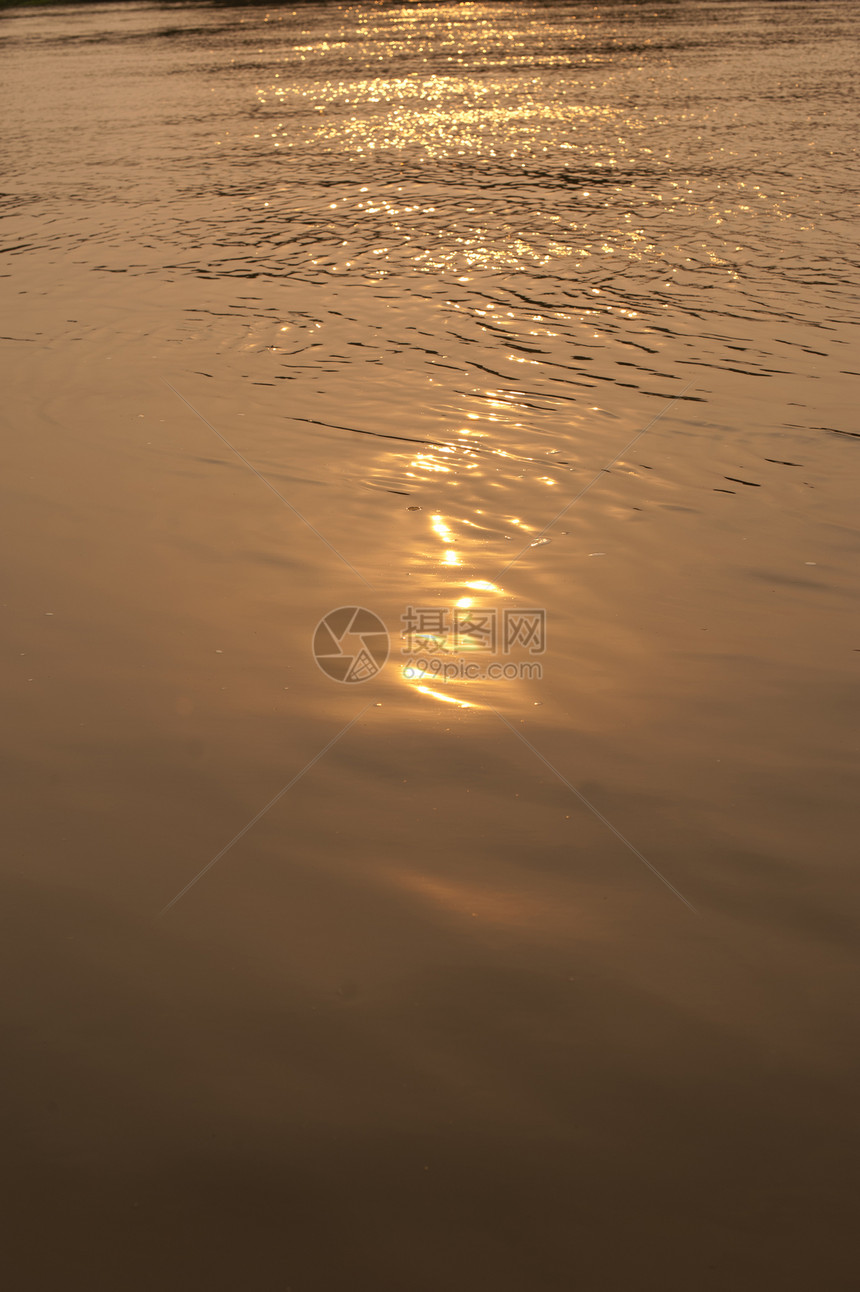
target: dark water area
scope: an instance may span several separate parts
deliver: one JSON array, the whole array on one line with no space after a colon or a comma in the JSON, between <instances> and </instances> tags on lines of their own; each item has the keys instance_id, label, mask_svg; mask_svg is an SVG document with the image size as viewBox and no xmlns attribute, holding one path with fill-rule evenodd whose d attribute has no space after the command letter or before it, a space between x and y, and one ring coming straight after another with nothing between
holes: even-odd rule
<instances>
[{"instance_id":1,"label":"dark water area","mask_svg":"<svg viewBox=\"0 0 860 1292\"><path fill-rule=\"evenodd\" d=\"M5 1043L4 1266L15 1288L414 1292L840 1292L858 1286L851 1236L856 1204L858 525L857 7L846 1L196 5L139 3L5 8L0 15L2 386L2 1024Z\"/></svg>"}]
</instances>

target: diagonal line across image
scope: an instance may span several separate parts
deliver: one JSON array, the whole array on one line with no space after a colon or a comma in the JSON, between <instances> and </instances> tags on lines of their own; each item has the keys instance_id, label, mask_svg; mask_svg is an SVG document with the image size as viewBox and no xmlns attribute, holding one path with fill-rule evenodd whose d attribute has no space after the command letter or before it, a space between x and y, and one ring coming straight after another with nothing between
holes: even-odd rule
<instances>
[{"instance_id":1,"label":"diagonal line across image","mask_svg":"<svg viewBox=\"0 0 860 1292\"><path fill-rule=\"evenodd\" d=\"M561 783L574 794L585 807L679 900L693 913L699 915L698 911L692 904L608 819L605 815L596 808L577 787L570 782L507 718L497 710L492 710L496 715L538 759L542 763L546 766Z\"/></svg>"},{"instance_id":2,"label":"diagonal line across image","mask_svg":"<svg viewBox=\"0 0 860 1292\"><path fill-rule=\"evenodd\" d=\"M195 876L163 907L159 914L164 915L179 902L184 895L192 888L240 841L299 780L324 757L327 752L341 739L372 705L368 703L285 785L269 801Z\"/></svg>"}]
</instances>

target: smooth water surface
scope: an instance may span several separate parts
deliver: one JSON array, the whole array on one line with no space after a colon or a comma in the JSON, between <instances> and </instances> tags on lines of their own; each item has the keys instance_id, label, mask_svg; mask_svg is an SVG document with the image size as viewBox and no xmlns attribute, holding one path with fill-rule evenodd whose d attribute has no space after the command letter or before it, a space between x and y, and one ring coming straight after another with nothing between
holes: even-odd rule
<instances>
[{"instance_id":1,"label":"smooth water surface","mask_svg":"<svg viewBox=\"0 0 860 1292\"><path fill-rule=\"evenodd\" d=\"M752 1292L849 1288L854 1114L850 1008L856 989L857 519L857 11L849 1L604 3L198 5L135 3L2 11L3 572L4 972L11 1086L6 1163L14 1287L406 1292ZM545 611L546 651L498 657L542 666L515 678L439 678L449 645L427 629L424 669L404 669L400 621L409 610L501 619L506 611ZM315 624L339 606L367 606L389 627L391 659L369 682L332 682L312 659Z\"/></svg>"}]
</instances>

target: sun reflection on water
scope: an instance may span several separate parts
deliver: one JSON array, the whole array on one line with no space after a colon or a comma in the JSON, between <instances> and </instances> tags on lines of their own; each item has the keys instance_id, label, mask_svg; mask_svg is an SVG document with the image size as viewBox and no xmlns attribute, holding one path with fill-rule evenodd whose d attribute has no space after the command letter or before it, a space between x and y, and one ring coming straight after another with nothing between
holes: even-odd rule
<instances>
[{"instance_id":1,"label":"sun reflection on water","mask_svg":"<svg viewBox=\"0 0 860 1292\"><path fill-rule=\"evenodd\" d=\"M487 578L469 578L453 582L448 576L439 583L438 574L440 570L462 567L467 558L461 543L458 551L456 528L467 527L483 531L484 526L468 518L450 518L435 510L429 517L430 534L443 546L427 553L427 572L432 578L431 590L422 598L413 594L415 604L431 607L430 613L457 616L458 631L454 638L442 631L414 631L409 639L412 647L411 656L400 668L400 679L420 696L465 708L485 708L485 704L474 698L478 687L483 691L496 682L485 677L485 666L492 658L481 641L469 635L475 619L497 611L500 601L508 596L504 588ZM476 671L462 671L467 665ZM462 698L465 690L472 698Z\"/></svg>"},{"instance_id":2,"label":"sun reflection on water","mask_svg":"<svg viewBox=\"0 0 860 1292\"><path fill-rule=\"evenodd\" d=\"M416 684L414 689L422 694L427 695L434 699L466 709L480 707L475 704L457 697L434 690L424 685Z\"/></svg>"}]
</instances>

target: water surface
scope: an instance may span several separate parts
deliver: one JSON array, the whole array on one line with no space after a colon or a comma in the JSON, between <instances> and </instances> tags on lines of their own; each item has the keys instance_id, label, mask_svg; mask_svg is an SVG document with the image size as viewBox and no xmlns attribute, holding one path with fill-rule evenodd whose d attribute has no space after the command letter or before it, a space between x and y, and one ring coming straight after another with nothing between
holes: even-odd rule
<instances>
[{"instance_id":1,"label":"water surface","mask_svg":"<svg viewBox=\"0 0 860 1292\"><path fill-rule=\"evenodd\" d=\"M20 1245L15 1287L510 1290L848 1289L854 1101L849 1060L856 890L857 498L856 7L840 0L805 3L667 4L85 5L3 12L3 754L8 801L2 942L11 1051L6 1210ZM403 675L398 634L406 607L454 608L546 610L542 679L450 681ZM338 686L312 660L314 625L342 605L368 606L390 626L393 658L373 681ZM288 785L292 787L203 875L202 870Z\"/></svg>"}]
</instances>

